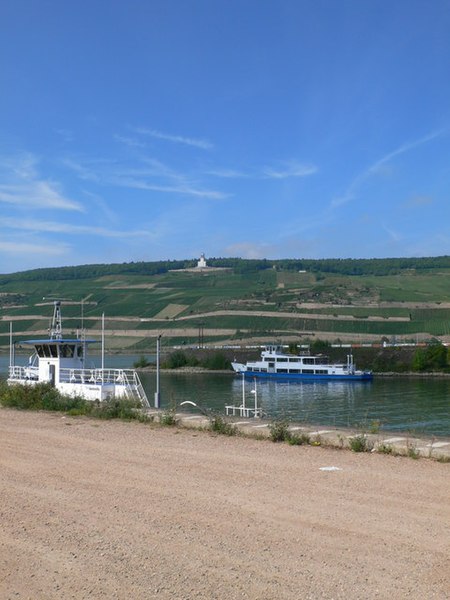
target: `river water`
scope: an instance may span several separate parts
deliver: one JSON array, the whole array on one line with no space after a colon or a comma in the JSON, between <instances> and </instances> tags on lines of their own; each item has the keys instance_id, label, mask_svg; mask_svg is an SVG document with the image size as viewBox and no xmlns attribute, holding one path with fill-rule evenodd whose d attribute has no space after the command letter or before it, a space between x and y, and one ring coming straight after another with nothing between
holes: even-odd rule
<instances>
[{"instance_id":1,"label":"river water","mask_svg":"<svg viewBox=\"0 0 450 600\"><path fill-rule=\"evenodd\" d=\"M284 418L323 426L372 427L379 425L382 430L426 436L450 436L450 378L415 378L399 377L391 378L375 377L372 382L293 382L258 381L256 387L258 402L268 419ZM194 402L205 410L211 410L224 415L225 404L241 405L242 400L242 378L229 374L203 373L168 373L163 371L160 376L161 408L177 405L186 400ZM105 360L105 367L130 368L139 356L108 356ZM155 372L141 372L140 377L149 399L153 403L156 381ZM245 385L246 404L254 404L254 381L247 381ZM0 376L6 376L9 361L8 357L0 356ZM17 364L26 364L27 357L17 357ZM100 359L93 356L96 366L100 366Z\"/></svg>"}]
</instances>

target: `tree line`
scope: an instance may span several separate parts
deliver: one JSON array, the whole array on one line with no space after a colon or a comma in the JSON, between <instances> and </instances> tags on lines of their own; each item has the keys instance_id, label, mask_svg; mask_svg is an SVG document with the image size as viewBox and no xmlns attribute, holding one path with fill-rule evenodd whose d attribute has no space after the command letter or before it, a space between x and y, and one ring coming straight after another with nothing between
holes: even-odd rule
<instances>
[{"instance_id":1,"label":"tree line","mask_svg":"<svg viewBox=\"0 0 450 600\"><path fill-rule=\"evenodd\" d=\"M277 260L263 259L219 258L208 258L208 266L228 268L239 275L269 269L274 269L282 271L305 271L315 273L327 273L354 276L363 275L383 276L397 274L405 270L425 271L450 268L450 256L438 257L402 258L342 259L281 259ZM170 271L195 267L198 259L184 259L186 260L146 261L123 263L82 265L35 269L6 275L0 275L0 284L4 284L14 281L43 281L93 279L108 275L132 275L149 276L166 273Z\"/></svg>"}]
</instances>

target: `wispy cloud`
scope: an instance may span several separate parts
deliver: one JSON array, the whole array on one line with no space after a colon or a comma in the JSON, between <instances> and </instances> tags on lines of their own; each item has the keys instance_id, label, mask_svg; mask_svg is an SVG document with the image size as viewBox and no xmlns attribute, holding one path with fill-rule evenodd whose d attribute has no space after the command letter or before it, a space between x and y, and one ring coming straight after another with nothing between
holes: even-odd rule
<instances>
[{"instance_id":1,"label":"wispy cloud","mask_svg":"<svg viewBox=\"0 0 450 600\"><path fill-rule=\"evenodd\" d=\"M57 182L42 178L38 171L38 158L28 153L16 157L0 158L0 175L4 183L0 183L0 202L22 208L30 207L41 209L54 209L83 212L84 208L81 204L65 196Z\"/></svg>"},{"instance_id":2,"label":"wispy cloud","mask_svg":"<svg viewBox=\"0 0 450 600\"><path fill-rule=\"evenodd\" d=\"M449 132L447 129L441 129L411 142L404 143L396 149L382 157L356 176L351 182L342 196L332 200L331 207L337 207L355 199L360 188L367 180L376 175L382 174L385 167L392 159L406 153L438 138Z\"/></svg>"},{"instance_id":3,"label":"wispy cloud","mask_svg":"<svg viewBox=\"0 0 450 600\"><path fill-rule=\"evenodd\" d=\"M205 171L207 176L208 175L215 177L227 179L235 179L246 178L253 177L249 173L245 173L245 172L232 169L220 168Z\"/></svg>"},{"instance_id":4,"label":"wispy cloud","mask_svg":"<svg viewBox=\"0 0 450 600\"><path fill-rule=\"evenodd\" d=\"M83 212L83 208L80 204L65 197L61 192L58 185L54 182L48 181L37 180L35 181L13 185L0 185L0 202L15 205L19 207L31 207L43 209L58 209L62 210Z\"/></svg>"},{"instance_id":5,"label":"wispy cloud","mask_svg":"<svg viewBox=\"0 0 450 600\"><path fill-rule=\"evenodd\" d=\"M226 199L228 195L222 192L206 189L194 187L187 184L171 185L160 185L151 183L135 178L123 176L114 179L114 183L121 186L134 189L159 192L163 193L178 194L216 200Z\"/></svg>"},{"instance_id":6,"label":"wispy cloud","mask_svg":"<svg viewBox=\"0 0 450 600\"><path fill-rule=\"evenodd\" d=\"M115 140L127 146L135 148L143 148L147 145L146 144L136 138L133 138L116 134L115 133L114 138Z\"/></svg>"},{"instance_id":7,"label":"wispy cloud","mask_svg":"<svg viewBox=\"0 0 450 600\"><path fill-rule=\"evenodd\" d=\"M154 129L140 128L136 128L135 132L141 135L150 136L150 137L174 143L179 144L190 146L198 148L205 150L209 150L214 147L212 143L207 140L165 133Z\"/></svg>"},{"instance_id":8,"label":"wispy cloud","mask_svg":"<svg viewBox=\"0 0 450 600\"><path fill-rule=\"evenodd\" d=\"M81 179L93 181L103 185L109 185L131 189L190 196L216 200L221 200L230 196L220 191L208 189L198 184L190 177L173 169L156 159L141 156L135 166L117 163L117 161L98 161L85 164L72 159L65 159L64 164L75 172Z\"/></svg>"},{"instance_id":9,"label":"wispy cloud","mask_svg":"<svg viewBox=\"0 0 450 600\"><path fill-rule=\"evenodd\" d=\"M389 240L392 242L398 243L399 242L403 239L403 235L399 232L395 230L390 226L387 226L385 223L382 227L384 231L388 234Z\"/></svg>"},{"instance_id":10,"label":"wispy cloud","mask_svg":"<svg viewBox=\"0 0 450 600\"><path fill-rule=\"evenodd\" d=\"M66 244L62 244L34 243L15 241L10 242L6 241L0 241L0 251L16 256L18 254L24 254L28 256L33 255L60 256L66 254L69 248Z\"/></svg>"},{"instance_id":11,"label":"wispy cloud","mask_svg":"<svg viewBox=\"0 0 450 600\"><path fill-rule=\"evenodd\" d=\"M152 236L148 230L141 230L121 231L108 229L103 227L99 227L87 225L80 225L64 223L52 221L47 221L31 219L26 219L4 218L2 222L3 227L7 227L11 229L30 231L42 233L56 233L79 234L86 234L110 238L125 238L139 236Z\"/></svg>"},{"instance_id":12,"label":"wispy cloud","mask_svg":"<svg viewBox=\"0 0 450 600\"><path fill-rule=\"evenodd\" d=\"M261 168L255 168L246 172L241 170L222 168L211 169L205 172L208 175L222 178L235 179L251 179L255 180L268 179L282 179L306 177L314 174L318 172L318 168L312 164L292 160L290 161L276 163L276 166L265 166Z\"/></svg>"},{"instance_id":13,"label":"wispy cloud","mask_svg":"<svg viewBox=\"0 0 450 600\"><path fill-rule=\"evenodd\" d=\"M319 170L315 165L302 163L295 161L288 161L288 162L280 164L278 168L270 167L265 167L263 170L263 177L271 179L280 179L304 177L314 174Z\"/></svg>"}]
</instances>

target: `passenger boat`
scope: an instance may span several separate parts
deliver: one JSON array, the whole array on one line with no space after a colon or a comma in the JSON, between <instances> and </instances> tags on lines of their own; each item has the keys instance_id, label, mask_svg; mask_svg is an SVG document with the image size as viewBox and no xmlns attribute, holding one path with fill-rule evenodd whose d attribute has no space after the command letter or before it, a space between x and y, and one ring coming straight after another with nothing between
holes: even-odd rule
<instances>
[{"instance_id":1,"label":"passenger boat","mask_svg":"<svg viewBox=\"0 0 450 600\"><path fill-rule=\"evenodd\" d=\"M354 364L352 354L347 355L347 363L330 363L326 356L318 355L314 356L309 354L297 355L285 353L280 345L269 345L262 351L260 360L254 361L249 361L245 364L236 362L232 362L233 371L246 377L253 377L282 380L337 380L370 381L373 377L372 372L357 370Z\"/></svg>"},{"instance_id":2,"label":"passenger boat","mask_svg":"<svg viewBox=\"0 0 450 600\"><path fill-rule=\"evenodd\" d=\"M37 339L18 342L22 346L33 347L33 351L31 355L27 366L15 366L15 355L11 331L11 342L9 375L7 381L9 385L19 384L34 385L38 383L49 383L63 394L75 397L82 397L87 400L98 401L123 398L138 401L144 408L150 405L137 373L134 369L104 368L103 347L102 348L102 368L89 368L87 352L89 345L97 341L93 339L85 339L84 334L75 338L64 338L62 333L61 302L55 301L49 339Z\"/></svg>"}]
</instances>

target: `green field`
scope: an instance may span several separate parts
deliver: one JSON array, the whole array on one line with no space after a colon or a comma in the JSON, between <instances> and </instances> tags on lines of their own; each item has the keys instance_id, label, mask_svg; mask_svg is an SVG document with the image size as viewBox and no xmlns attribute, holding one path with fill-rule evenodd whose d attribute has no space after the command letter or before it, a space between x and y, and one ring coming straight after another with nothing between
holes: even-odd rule
<instances>
[{"instance_id":1,"label":"green field","mask_svg":"<svg viewBox=\"0 0 450 600\"><path fill-rule=\"evenodd\" d=\"M384 338L408 341L438 337L444 339L450 335L450 268L398 269L396 273L350 275L336 272L283 270L278 266L255 269L229 268L200 271L170 271L154 274L118 272L107 274L108 266L104 265L100 275L78 273L72 277L67 267L58 279L58 270L51 270L51 277L33 276L31 272L0 278L0 345L7 350L11 321L15 338L26 339L47 332L52 312L53 300L61 298L64 330L67 334L75 332L83 326L93 337L100 336L101 317L104 312L108 343L114 348L140 352L152 347L156 336L162 332L167 343L196 344L200 337L206 343L245 343L277 340L300 341L310 338L337 341L379 342Z\"/></svg>"}]
</instances>

